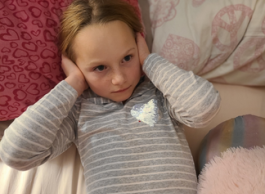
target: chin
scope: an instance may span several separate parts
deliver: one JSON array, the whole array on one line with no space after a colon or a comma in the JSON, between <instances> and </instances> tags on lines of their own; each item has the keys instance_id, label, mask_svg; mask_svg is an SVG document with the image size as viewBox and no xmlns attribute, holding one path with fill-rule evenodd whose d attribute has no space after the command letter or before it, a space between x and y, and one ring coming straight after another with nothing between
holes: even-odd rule
<instances>
[{"instance_id":1,"label":"chin","mask_svg":"<svg viewBox=\"0 0 265 194\"><path fill-rule=\"evenodd\" d=\"M130 96L129 97L125 98L127 97L121 98L110 99L112 100L119 103L120 102L126 101Z\"/></svg>"},{"instance_id":2,"label":"chin","mask_svg":"<svg viewBox=\"0 0 265 194\"><path fill-rule=\"evenodd\" d=\"M126 95L122 95L112 98L111 100L115 101L116 102L123 102L130 98L130 96L133 94L131 93Z\"/></svg>"}]
</instances>

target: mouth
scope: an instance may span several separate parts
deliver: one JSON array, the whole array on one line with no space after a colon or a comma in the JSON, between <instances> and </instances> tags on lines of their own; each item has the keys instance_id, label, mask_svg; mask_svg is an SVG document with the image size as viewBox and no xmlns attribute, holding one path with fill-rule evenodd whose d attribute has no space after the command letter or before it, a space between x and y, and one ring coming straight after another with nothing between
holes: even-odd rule
<instances>
[{"instance_id":1,"label":"mouth","mask_svg":"<svg viewBox=\"0 0 265 194\"><path fill-rule=\"evenodd\" d=\"M118 90L111 93L121 93L129 89L131 86L128 87L124 89Z\"/></svg>"}]
</instances>

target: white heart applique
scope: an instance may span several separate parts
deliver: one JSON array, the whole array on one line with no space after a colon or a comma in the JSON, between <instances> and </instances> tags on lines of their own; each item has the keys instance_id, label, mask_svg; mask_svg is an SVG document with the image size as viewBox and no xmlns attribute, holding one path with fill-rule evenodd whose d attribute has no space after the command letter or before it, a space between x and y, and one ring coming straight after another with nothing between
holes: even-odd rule
<instances>
[{"instance_id":1,"label":"white heart applique","mask_svg":"<svg viewBox=\"0 0 265 194\"><path fill-rule=\"evenodd\" d=\"M146 104L137 104L132 107L131 111L131 115L136 118L136 119L141 121L149 125L150 126L154 126L155 123L160 119L160 115L159 110L157 106L157 100L153 99Z\"/></svg>"}]
</instances>

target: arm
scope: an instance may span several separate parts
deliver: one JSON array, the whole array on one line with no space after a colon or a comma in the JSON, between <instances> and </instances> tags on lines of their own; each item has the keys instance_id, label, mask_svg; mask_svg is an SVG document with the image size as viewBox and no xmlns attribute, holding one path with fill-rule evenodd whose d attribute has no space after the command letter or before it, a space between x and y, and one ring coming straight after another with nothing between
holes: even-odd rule
<instances>
[{"instance_id":1,"label":"arm","mask_svg":"<svg viewBox=\"0 0 265 194\"><path fill-rule=\"evenodd\" d=\"M188 72L184 70L179 68L175 65L169 62L165 59L156 54L149 55L144 64L143 68L146 74L157 88L161 91L166 99L167 106L169 110L170 115L182 123L190 127L194 127L199 128L205 126L216 114L218 110L220 103L220 98L219 94L215 89L211 83L204 79L194 74L190 71Z\"/></svg>"},{"instance_id":2,"label":"arm","mask_svg":"<svg viewBox=\"0 0 265 194\"><path fill-rule=\"evenodd\" d=\"M4 136L0 144L0 158L8 165L19 170L26 170L39 165L50 159L55 157L63 152L70 147L75 138L75 134L76 122L78 115L79 104L76 100L78 96L78 91L82 93L82 89L78 89L78 86L72 82L68 83L69 79L66 78L66 80L61 82L52 90L36 103L32 106L31 106L6 129ZM75 90L70 84L77 86Z\"/></svg>"},{"instance_id":3,"label":"arm","mask_svg":"<svg viewBox=\"0 0 265 194\"><path fill-rule=\"evenodd\" d=\"M212 84L206 80L194 74L190 70L189 72L179 68L175 65L171 63L157 54L153 54L149 55L142 41L138 40L138 48L140 45L139 51L140 61L143 65L143 69L146 74L153 83L163 94L166 99L166 103L171 116L180 122L190 127L194 127L199 128L204 126L215 116L219 109L220 103L220 97L218 91L216 91ZM142 38L138 36L138 39L143 39Z\"/></svg>"},{"instance_id":4,"label":"arm","mask_svg":"<svg viewBox=\"0 0 265 194\"><path fill-rule=\"evenodd\" d=\"M19 170L27 170L43 163L49 159L55 157L69 148L75 137L74 136L75 121L76 107L73 107L77 97L77 93L64 80L35 104L31 106L6 129L4 136L0 144L0 158L8 165ZM74 109L70 112L72 108Z\"/></svg>"}]
</instances>

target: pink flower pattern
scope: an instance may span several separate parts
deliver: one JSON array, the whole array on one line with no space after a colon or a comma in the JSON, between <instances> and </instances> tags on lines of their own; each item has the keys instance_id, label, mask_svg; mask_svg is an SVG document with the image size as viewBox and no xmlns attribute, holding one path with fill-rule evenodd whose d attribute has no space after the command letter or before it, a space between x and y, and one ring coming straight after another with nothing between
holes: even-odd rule
<instances>
[{"instance_id":1,"label":"pink flower pattern","mask_svg":"<svg viewBox=\"0 0 265 194\"><path fill-rule=\"evenodd\" d=\"M203 4L205 0L193 0L192 3L193 7L198 7L202 4Z\"/></svg>"},{"instance_id":2,"label":"pink flower pattern","mask_svg":"<svg viewBox=\"0 0 265 194\"><path fill-rule=\"evenodd\" d=\"M203 69L200 73L201 74L206 73L212 70L217 67L225 61L233 51L239 42L238 37L238 32L241 27L244 20L246 19L250 20L253 12L251 8L246 6L242 4L236 4L238 5L233 5L227 6L220 10L216 15L212 23L212 40L214 45L220 52L221 53L213 58L209 59L207 63ZM230 42L228 45L221 42L218 35L219 35L220 30L224 30L228 32L230 36ZM229 22L224 21L223 19L226 15L229 19ZM240 13L240 16L237 20L236 13Z\"/></svg>"},{"instance_id":3,"label":"pink flower pattern","mask_svg":"<svg viewBox=\"0 0 265 194\"><path fill-rule=\"evenodd\" d=\"M161 50L160 55L167 59L171 62L175 64L179 67L185 70L194 70L194 69L198 63L200 58L200 50L198 46L191 40L177 35L169 34Z\"/></svg>"},{"instance_id":4,"label":"pink flower pattern","mask_svg":"<svg viewBox=\"0 0 265 194\"><path fill-rule=\"evenodd\" d=\"M154 17L152 20L152 24L153 28L156 28L160 26L166 22L171 20L176 16L177 12L176 7L179 3L180 0L152 0L150 6L150 14Z\"/></svg>"},{"instance_id":5,"label":"pink flower pattern","mask_svg":"<svg viewBox=\"0 0 265 194\"><path fill-rule=\"evenodd\" d=\"M247 41L243 44L239 46L235 54L234 59L234 69L237 69L244 72L255 73L259 73L259 72L264 70L265 68L265 54L264 56L265 50L265 38L263 37L253 37ZM253 52L250 56L249 52L252 51L253 49ZM246 60L246 56L248 56L248 60ZM240 59L244 58L244 60Z\"/></svg>"}]
</instances>

